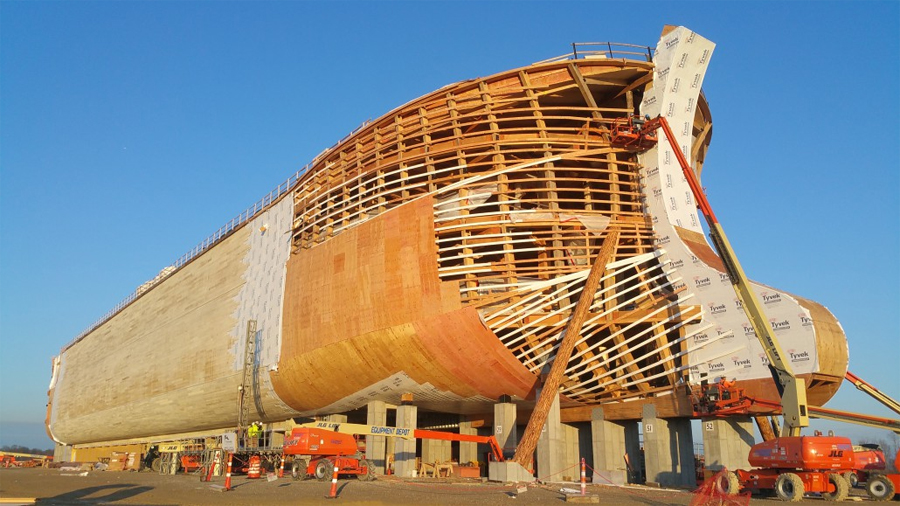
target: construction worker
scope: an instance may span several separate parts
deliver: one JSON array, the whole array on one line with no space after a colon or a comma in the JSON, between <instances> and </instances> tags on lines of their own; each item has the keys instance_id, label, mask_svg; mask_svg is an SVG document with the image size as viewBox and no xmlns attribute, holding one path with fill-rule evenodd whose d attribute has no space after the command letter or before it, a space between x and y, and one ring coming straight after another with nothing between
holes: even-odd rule
<instances>
[{"instance_id":1,"label":"construction worker","mask_svg":"<svg viewBox=\"0 0 900 506\"><path fill-rule=\"evenodd\" d=\"M148 450L142 462L142 470L153 470L152 465L154 460L159 458L160 456L157 445L152 445Z\"/></svg>"},{"instance_id":2,"label":"construction worker","mask_svg":"<svg viewBox=\"0 0 900 506\"><path fill-rule=\"evenodd\" d=\"M262 427L261 423L257 421L250 425L250 426L247 430L248 443L248 447L254 448L258 447L258 439L262 431Z\"/></svg>"},{"instance_id":3,"label":"construction worker","mask_svg":"<svg viewBox=\"0 0 900 506\"><path fill-rule=\"evenodd\" d=\"M638 114L632 117L633 132L637 134L641 134L641 131L645 122L645 118Z\"/></svg>"},{"instance_id":4,"label":"construction worker","mask_svg":"<svg viewBox=\"0 0 900 506\"><path fill-rule=\"evenodd\" d=\"M721 386L721 396L722 400L731 400L732 396L732 390L736 383L736 379L728 380L727 377L722 377L719 382Z\"/></svg>"}]
</instances>

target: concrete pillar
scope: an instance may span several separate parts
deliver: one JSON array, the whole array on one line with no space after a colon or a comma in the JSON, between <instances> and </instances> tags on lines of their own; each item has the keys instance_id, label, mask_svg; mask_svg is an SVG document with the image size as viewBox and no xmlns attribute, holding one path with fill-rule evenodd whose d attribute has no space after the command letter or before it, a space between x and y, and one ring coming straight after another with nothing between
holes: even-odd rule
<instances>
[{"instance_id":1,"label":"concrete pillar","mask_svg":"<svg viewBox=\"0 0 900 506\"><path fill-rule=\"evenodd\" d=\"M703 419L702 424L702 430L704 446L705 470L716 471L726 468L730 470L751 468L748 460L750 449L754 442L752 417L746 416L735 416L727 418L719 418Z\"/></svg>"},{"instance_id":2,"label":"concrete pillar","mask_svg":"<svg viewBox=\"0 0 900 506\"><path fill-rule=\"evenodd\" d=\"M375 468L375 473L384 475L385 470L386 444L385 436L376 436L366 435L366 458ZM371 425L386 426L387 412L386 404L382 401L370 401L367 405L367 424Z\"/></svg>"},{"instance_id":3,"label":"concrete pillar","mask_svg":"<svg viewBox=\"0 0 900 506\"><path fill-rule=\"evenodd\" d=\"M592 479L592 483L623 485L628 483L628 471L625 460L626 452L626 423L605 420L603 408L599 407L592 410L591 430L594 474ZM637 428L635 424L631 423L636 432Z\"/></svg>"},{"instance_id":4,"label":"concrete pillar","mask_svg":"<svg viewBox=\"0 0 900 506\"><path fill-rule=\"evenodd\" d=\"M72 446L63 445L56 443L54 450L54 462L72 462Z\"/></svg>"},{"instance_id":5,"label":"concrete pillar","mask_svg":"<svg viewBox=\"0 0 900 506\"><path fill-rule=\"evenodd\" d=\"M508 402L494 404L494 434L497 441L504 454L504 458L511 458L514 454L518 439L516 424L516 405Z\"/></svg>"},{"instance_id":6,"label":"concrete pillar","mask_svg":"<svg viewBox=\"0 0 900 506\"><path fill-rule=\"evenodd\" d=\"M176 475L178 470L181 454L180 452L176 452L171 454L170 455L169 467L167 473L167 474Z\"/></svg>"},{"instance_id":7,"label":"concrete pillar","mask_svg":"<svg viewBox=\"0 0 900 506\"><path fill-rule=\"evenodd\" d=\"M394 470L397 477L407 478L412 477L415 469L416 457L416 440L412 439L408 440L400 438L395 438L395 447ZM396 422L397 427L411 428L415 429L417 426L417 407L412 405L402 405L397 407Z\"/></svg>"},{"instance_id":8,"label":"concrete pillar","mask_svg":"<svg viewBox=\"0 0 900 506\"><path fill-rule=\"evenodd\" d=\"M347 423L347 415L339 414L332 414L324 416L324 421L328 422L339 423Z\"/></svg>"},{"instance_id":9,"label":"concrete pillar","mask_svg":"<svg viewBox=\"0 0 900 506\"><path fill-rule=\"evenodd\" d=\"M680 486L692 489L696 488L697 481L693 435L690 418L674 418L667 420L671 436L672 436L674 441L673 450L679 461L680 479Z\"/></svg>"},{"instance_id":10,"label":"concrete pillar","mask_svg":"<svg viewBox=\"0 0 900 506\"><path fill-rule=\"evenodd\" d=\"M693 444L690 419L684 418L661 419L656 416L655 406L651 404L644 404L643 409L643 416L644 456L647 482L669 487L696 487L696 481L693 450Z\"/></svg>"},{"instance_id":11,"label":"concrete pillar","mask_svg":"<svg viewBox=\"0 0 900 506\"><path fill-rule=\"evenodd\" d=\"M574 426L566 424L561 424L562 429L564 453L563 462L563 467L569 470L563 473L564 477L570 477L572 481L580 481L580 470L581 456L579 452L579 436L578 429ZM568 469L573 465L577 466L573 469Z\"/></svg>"},{"instance_id":12,"label":"concrete pillar","mask_svg":"<svg viewBox=\"0 0 900 506\"><path fill-rule=\"evenodd\" d=\"M421 461L425 463L441 463L449 461L452 454L451 441L422 439L422 450Z\"/></svg>"},{"instance_id":13,"label":"concrete pillar","mask_svg":"<svg viewBox=\"0 0 900 506\"><path fill-rule=\"evenodd\" d=\"M479 462L478 451L478 444L473 442L459 442L459 464L465 464L469 462ZM460 434L469 435L477 435L477 429L473 427L471 422L467 421L461 421L459 427Z\"/></svg>"},{"instance_id":14,"label":"concrete pillar","mask_svg":"<svg viewBox=\"0 0 900 506\"><path fill-rule=\"evenodd\" d=\"M563 471L572 464L566 464L565 459L564 430L560 420L559 395L557 395L551 406L537 445L537 476L538 480L563 481Z\"/></svg>"}]
</instances>

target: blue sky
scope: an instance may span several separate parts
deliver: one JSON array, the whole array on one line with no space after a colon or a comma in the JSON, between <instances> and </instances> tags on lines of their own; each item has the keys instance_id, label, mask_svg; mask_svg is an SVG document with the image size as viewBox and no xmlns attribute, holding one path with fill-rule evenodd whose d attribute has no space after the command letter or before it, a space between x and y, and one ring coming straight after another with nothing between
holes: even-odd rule
<instances>
[{"instance_id":1,"label":"blue sky","mask_svg":"<svg viewBox=\"0 0 900 506\"><path fill-rule=\"evenodd\" d=\"M900 84L900 2L817 2L251 2L4 2L0 2L0 444L50 447L41 431L52 359L67 342L139 286L363 122L448 83L487 75L569 52L571 42L612 41L654 46L664 24L681 24L718 43L704 85L716 125L702 180L714 209L751 278L825 304L840 320L850 339L851 370L900 399ZM828 406L886 416L891 413L846 384ZM881 437L885 434L840 424L839 432L855 437Z\"/></svg>"}]
</instances>

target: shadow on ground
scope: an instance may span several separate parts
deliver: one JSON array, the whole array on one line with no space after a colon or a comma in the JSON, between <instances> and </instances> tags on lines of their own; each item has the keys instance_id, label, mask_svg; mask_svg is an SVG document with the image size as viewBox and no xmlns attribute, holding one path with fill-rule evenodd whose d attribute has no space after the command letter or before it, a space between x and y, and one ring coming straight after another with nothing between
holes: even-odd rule
<instances>
[{"instance_id":1,"label":"shadow on ground","mask_svg":"<svg viewBox=\"0 0 900 506\"><path fill-rule=\"evenodd\" d=\"M123 500L128 499L152 490L155 487L143 486L137 486L133 484L112 484L102 486L88 487L65 493L53 497L37 499L36 504L57 505L61 506L70 504L87 505L99 505L113 503Z\"/></svg>"}]
</instances>

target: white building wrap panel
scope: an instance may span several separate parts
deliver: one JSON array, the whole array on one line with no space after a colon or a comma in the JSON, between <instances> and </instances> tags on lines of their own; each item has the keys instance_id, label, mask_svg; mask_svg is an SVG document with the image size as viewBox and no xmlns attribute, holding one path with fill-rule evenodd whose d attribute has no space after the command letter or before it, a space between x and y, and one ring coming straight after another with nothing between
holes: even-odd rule
<instances>
[{"instance_id":1,"label":"white building wrap panel","mask_svg":"<svg viewBox=\"0 0 900 506\"><path fill-rule=\"evenodd\" d=\"M703 308L702 323L688 327L691 380L697 381L708 374L711 379L721 376L739 379L769 378L768 361L732 287L729 277L707 265L694 255L678 236L675 226L702 234L703 230L694 197L664 134L660 131L658 145L640 156L647 209L652 216L660 247L666 250L665 262L684 280L686 290ZM654 60L656 64L653 89L643 99L640 113L655 117L660 114L668 119L678 146L691 164L692 126L697 102L705 73L715 46L712 42L683 27L679 27L660 39ZM818 371L814 330L809 312L788 294L754 283L753 288L763 305L770 324L788 357L795 373L809 373Z\"/></svg>"}]
</instances>

